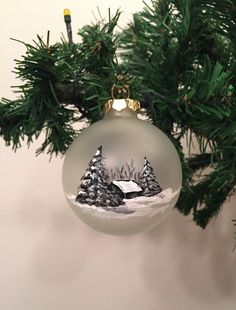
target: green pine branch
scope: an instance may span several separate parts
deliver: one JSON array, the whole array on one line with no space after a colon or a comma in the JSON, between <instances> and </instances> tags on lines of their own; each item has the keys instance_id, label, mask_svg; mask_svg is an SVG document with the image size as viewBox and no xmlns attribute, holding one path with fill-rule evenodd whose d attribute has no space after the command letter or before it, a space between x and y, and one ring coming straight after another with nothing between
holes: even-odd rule
<instances>
[{"instance_id":1,"label":"green pine branch","mask_svg":"<svg viewBox=\"0 0 236 310\"><path fill-rule=\"evenodd\" d=\"M235 89L231 86L235 84L235 13L235 3L231 1L205 1L162 0L158 1L152 1L150 6L146 5L144 10L134 15L133 23L122 33L122 46L125 50L123 60L131 73L141 79L142 96L149 113L155 124L170 136L178 149L182 164L183 172L183 189L176 208L185 215L192 213L194 221L199 225L204 228L212 217L216 216L225 202L234 191L236 181L235 177L236 159L235 129L236 121ZM189 157L184 156L179 145L180 139L189 135ZM190 148L193 134L196 138L200 154L195 156Z\"/></svg>"}]
</instances>

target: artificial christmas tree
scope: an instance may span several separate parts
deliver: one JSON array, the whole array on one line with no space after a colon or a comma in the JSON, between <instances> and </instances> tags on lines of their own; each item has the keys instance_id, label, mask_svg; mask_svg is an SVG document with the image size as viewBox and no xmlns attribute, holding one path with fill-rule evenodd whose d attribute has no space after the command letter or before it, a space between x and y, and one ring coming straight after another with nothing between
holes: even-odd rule
<instances>
[{"instance_id":1,"label":"artificial christmas tree","mask_svg":"<svg viewBox=\"0 0 236 310\"><path fill-rule=\"evenodd\" d=\"M15 149L19 148L25 136L28 144L37 139L42 131L46 131L45 140L37 153L46 151L51 155L65 152L77 134L73 126L75 122L83 120L91 124L102 118L103 103L110 97L110 91L113 84L120 84L121 88L129 84L131 96L140 100L147 116L153 124L165 132L177 148L181 161L183 172L183 187L177 207L180 212L186 215L191 213L195 222L203 228L208 224L209 220L218 214L225 201L234 193L236 182L236 144L235 133L236 105L235 94L236 76L235 72L236 38L236 2L227 0L152 0L141 12L134 14L133 20L121 34L114 31L120 15L119 11L106 22L101 21L93 25L87 25L80 30L81 43L69 43L64 40L60 43L50 44L48 37L45 41L39 36L35 44L25 44L27 50L23 58L17 61L15 70L18 78L22 81L22 85L18 87L19 97L15 100L2 99L0 106L0 134L7 143ZM181 142L187 140L188 152L184 154ZM118 75L129 76L125 81L117 80Z\"/></svg>"}]
</instances>

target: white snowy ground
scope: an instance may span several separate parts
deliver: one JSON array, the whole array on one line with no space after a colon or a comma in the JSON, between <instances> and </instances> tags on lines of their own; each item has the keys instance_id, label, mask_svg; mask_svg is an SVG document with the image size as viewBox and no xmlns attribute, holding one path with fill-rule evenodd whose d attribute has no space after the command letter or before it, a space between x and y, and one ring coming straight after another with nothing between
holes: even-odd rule
<instances>
[{"instance_id":1,"label":"white snowy ground","mask_svg":"<svg viewBox=\"0 0 236 310\"><path fill-rule=\"evenodd\" d=\"M170 206L172 200L180 193L180 189L173 192L172 188L167 188L169 189L164 190L160 193L154 196L150 197L145 197L143 196L131 199L124 199L125 204L121 206L114 208L114 211L110 211L106 210L101 207L91 206L84 204L77 203L75 199L77 197L74 195L68 195L67 197L71 204L75 207L80 208L81 212L90 214L95 216L95 217L111 219L112 218L117 219L119 218L124 219L129 217L144 216L149 216L151 217L158 214L163 214ZM134 212L128 214L124 212L129 210Z\"/></svg>"}]
</instances>

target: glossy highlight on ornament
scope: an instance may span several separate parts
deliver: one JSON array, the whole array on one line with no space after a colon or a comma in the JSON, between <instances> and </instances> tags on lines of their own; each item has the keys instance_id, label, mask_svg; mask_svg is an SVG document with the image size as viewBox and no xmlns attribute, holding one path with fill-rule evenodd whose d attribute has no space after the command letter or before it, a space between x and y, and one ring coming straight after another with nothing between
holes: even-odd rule
<instances>
[{"instance_id":1,"label":"glossy highlight on ornament","mask_svg":"<svg viewBox=\"0 0 236 310\"><path fill-rule=\"evenodd\" d=\"M66 198L73 210L80 218L85 223L99 231L110 234L119 235L124 235L136 233L147 230L155 226L163 220L177 201L181 187L181 168L178 155L173 145L164 133L150 123L137 118L137 114L126 105L121 109L117 108L118 101L112 105L103 119L84 130L72 144L66 155L63 168L63 184Z\"/></svg>"}]
</instances>

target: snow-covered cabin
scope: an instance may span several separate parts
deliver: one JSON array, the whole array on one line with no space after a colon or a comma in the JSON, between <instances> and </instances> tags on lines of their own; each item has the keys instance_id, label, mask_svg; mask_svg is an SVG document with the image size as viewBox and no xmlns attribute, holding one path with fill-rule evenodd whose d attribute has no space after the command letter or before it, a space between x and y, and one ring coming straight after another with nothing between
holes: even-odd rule
<instances>
[{"instance_id":1,"label":"snow-covered cabin","mask_svg":"<svg viewBox=\"0 0 236 310\"><path fill-rule=\"evenodd\" d=\"M137 182L130 180L115 180L110 183L109 188L114 191L122 198L127 199L131 199L142 195L142 189L138 184Z\"/></svg>"}]
</instances>

